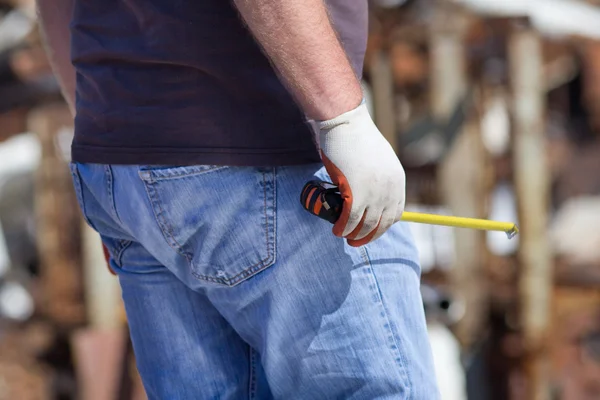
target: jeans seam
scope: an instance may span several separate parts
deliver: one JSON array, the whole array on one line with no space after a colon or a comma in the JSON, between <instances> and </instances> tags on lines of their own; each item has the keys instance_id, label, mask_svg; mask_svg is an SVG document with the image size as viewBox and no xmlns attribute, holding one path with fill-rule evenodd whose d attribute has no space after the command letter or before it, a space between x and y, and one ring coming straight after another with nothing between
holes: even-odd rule
<instances>
[{"instance_id":1,"label":"jeans seam","mask_svg":"<svg viewBox=\"0 0 600 400\"><path fill-rule=\"evenodd\" d=\"M115 197L114 194L114 176L111 165L107 164L104 167L106 176L107 184L107 194L112 212L116 221L122 226L123 222L120 217L117 210ZM121 262L122 253L131 245L131 241L123 239L114 239L119 243L120 247L118 251L117 261L119 266L122 265Z\"/></svg>"},{"instance_id":2,"label":"jeans seam","mask_svg":"<svg viewBox=\"0 0 600 400\"><path fill-rule=\"evenodd\" d=\"M129 247L130 247L133 242L131 241L121 241L121 244L122 246L119 251L116 258L117 258L116 262L119 264L117 264L120 268L122 265L122 257L125 250Z\"/></svg>"},{"instance_id":3,"label":"jeans seam","mask_svg":"<svg viewBox=\"0 0 600 400\"><path fill-rule=\"evenodd\" d=\"M275 166L272 171L273 171L273 179L272 183L273 187L273 191L272 196L273 194L272 204L273 208L272 212L273 230L273 237L272 241L268 241L268 246L269 244L272 246L273 258L273 264L277 258L277 189L278 175L278 171Z\"/></svg>"},{"instance_id":4,"label":"jeans seam","mask_svg":"<svg viewBox=\"0 0 600 400\"><path fill-rule=\"evenodd\" d=\"M189 268L191 269L191 258L189 254L184 251L182 247L177 241L172 233L172 229L164 217L164 211L161 205L161 202L156 200L157 194L153 195L150 191L150 185L144 185L147 194L151 202L157 206L159 210L157 213L155 207L151 207L154 215L159 226L159 230L160 230L168 245L179 254L187 260Z\"/></svg>"},{"instance_id":5,"label":"jeans seam","mask_svg":"<svg viewBox=\"0 0 600 400\"><path fill-rule=\"evenodd\" d=\"M117 267L122 268L122 260L123 254L128 247L133 243L133 241L127 240L118 239L110 237L100 234L103 244L105 245L109 252L110 257ZM112 241L116 242L116 245L111 245Z\"/></svg>"},{"instance_id":6,"label":"jeans seam","mask_svg":"<svg viewBox=\"0 0 600 400\"><path fill-rule=\"evenodd\" d=\"M115 198L114 193L114 177L111 165L107 165L104 166L107 179L107 193L110 204L111 210L113 213L116 220L121 224L123 223L117 211Z\"/></svg>"},{"instance_id":7,"label":"jeans seam","mask_svg":"<svg viewBox=\"0 0 600 400\"><path fill-rule=\"evenodd\" d=\"M228 166L215 165L205 169L199 169L185 172L184 170L178 173L173 172L169 174L166 174L162 177L159 171L153 170L140 170L139 173L142 179L148 181L146 182L152 183L164 180L185 178L188 177L217 171L223 169L228 168Z\"/></svg>"},{"instance_id":8,"label":"jeans seam","mask_svg":"<svg viewBox=\"0 0 600 400\"><path fill-rule=\"evenodd\" d=\"M94 225L87 216L83 193L82 182L81 176L79 172L78 166L72 162L70 167L73 178L73 183L75 191L76 198L79 204L81 210L81 214L85 222L93 229L97 231Z\"/></svg>"},{"instance_id":9,"label":"jeans seam","mask_svg":"<svg viewBox=\"0 0 600 400\"><path fill-rule=\"evenodd\" d=\"M254 349L250 346L248 346L249 350L249 378L248 397L250 400L255 399L256 395L257 387L256 388L257 383L256 378L256 353Z\"/></svg>"},{"instance_id":10,"label":"jeans seam","mask_svg":"<svg viewBox=\"0 0 600 400\"><path fill-rule=\"evenodd\" d=\"M412 399L412 383L408 368L407 367L408 363L406 358L402 352L398 342L401 338L396 338L392 329L391 322L389 315L389 312L385 304L379 283L376 276L374 269L367 251L365 247L361 247L361 251L364 262L368 265L372 279L373 278L377 292L377 296L382 307L385 318L387 329L391 339L392 345L391 349L395 354L395 361L400 368L399 374L405 378L407 383L407 390L408 394L406 398L408 400Z\"/></svg>"}]
</instances>

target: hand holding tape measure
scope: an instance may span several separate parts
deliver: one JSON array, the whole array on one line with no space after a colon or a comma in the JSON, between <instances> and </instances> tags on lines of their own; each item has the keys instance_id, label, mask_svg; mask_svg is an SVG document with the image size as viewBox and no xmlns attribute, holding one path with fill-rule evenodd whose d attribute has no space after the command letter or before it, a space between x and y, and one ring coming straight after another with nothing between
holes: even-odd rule
<instances>
[{"instance_id":1,"label":"hand holding tape measure","mask_svg":"<svg viewBox=\"0 0 600 400\"><path fill-rule=\"evenodd\" d=\"M505 231L510 238L519 232L515 224L476 219L416 213L404 212L405 200L405 175L403 167L391 146L379 131L370 116L364 101L357 108L331 120L318 122L321 157L325 166L335 185L318 181L308 182L301 193L301 203L306 210L334 224L333 232L336 236L346 238L350 246L360 246L377 239L394 223L400 220L414 222L466 228Z\"/></svg>"},{"instance_id":2,"label":"hand holding tape measure","mask_svg":"<svg viewBox=\"0 0 600 400\"><path fill-rule=\"evenodd\" d=\"M339 193L345 203L333 228L333 232L336 236L348 239L348 243L353 246L360 246L378 238L398 219L404 210L405 194L405 175L404 170L392 147L379 131L370 117L366 104L362 103L358 107L331 120L318 123L319 131L319 143L323 162L334 183L339 187Z\"/></svg>"},{"instance_id":3,"label":"hand holding tape measure","mask_svg":"<svg viewBox=\"0 0 600 400\"><path fill-rule=\"evenodd\" d=\"M301 202L304 208L312 214L330 222L334 223L339 219L343 206L343 200L337 187L331 183L319 181L310 181L305 186L301 195ZM453 227L505 232L509 239L513 237L519 233L517 225L511 222L502 222L480 219L459 217L431 214L411 212L404 211L399 221L411 222L429 224Z\"/></svg>"}]
</instances>

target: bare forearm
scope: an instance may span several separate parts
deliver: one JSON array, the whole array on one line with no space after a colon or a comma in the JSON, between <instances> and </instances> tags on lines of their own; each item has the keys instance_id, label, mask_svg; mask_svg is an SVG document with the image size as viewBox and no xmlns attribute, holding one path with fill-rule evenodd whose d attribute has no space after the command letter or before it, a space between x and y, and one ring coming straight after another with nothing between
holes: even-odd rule
<instances>
[{"instance_id":1,"label":"bare forearm","mask_svg":"<svg viewBox=\"0 0 600 400\"><path fill-rule=\"evenodd\" d=\"M251 31L279 72L285 83L309 118L320 120L330 119L355 108L362 101L362 92L360 84L330 23L323 0L234 0L239 11Z\"/></svg>"},{"instance_id":2,"label":"bare forearm","mask_svg":"<svg viewBox=\"0 0 600 400\"><path fill-rule=\"evenodd\" d=\"M58 80L65 98L72 112L74 113L76 78L76 74L70 58L70 48L71 40L69 27L74 5L74 0L37 0L38 15L42 32L45 39L47 53L54 72Z\"/></svg>"}]
</instances>

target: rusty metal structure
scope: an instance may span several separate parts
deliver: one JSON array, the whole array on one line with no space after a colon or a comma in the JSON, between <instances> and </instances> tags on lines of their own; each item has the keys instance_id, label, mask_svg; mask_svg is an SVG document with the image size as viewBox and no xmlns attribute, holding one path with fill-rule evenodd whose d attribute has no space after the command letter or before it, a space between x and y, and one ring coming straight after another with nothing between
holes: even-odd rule
<instances>
[{"instance_id":1,"label":"rusty metal structure","mask_svg":"<svg viewBox=\"0 0 600 400\"><path fill-rule=\"evenodd\" d=\"M599 306L593 301L600 286L595 267L586 268L566 259L556 247L562 238L550 238L551 218L571 195L595 194L596 179L591 164L596 150L579 145L581 135L586 135L588 145L596 140L591 132L599 126L594 118L598 97L598 38L592 27L565 24L555 27L561 38L551 35L553 26L525 5L503 8L502 4L485 1L440 1L403 2L391 11L387 2L374 14L379 18L371 45L373 55L383 46L389 52L394 84L394 95L384 94L400 104L393 108L396 114L396 148L407 169L409 201L424 204L443 204L455 215L488 216L494 191L498 184L513 187L515 208L523 232L515 249L499 254L488 247L489 239L472 232L453 232L455 256L451 267L436 266L424 274L424 280L450 289L464 302L465 314L452 328L462 344L465 354L478 353L485 360L488 380L486 391L469 390L471 397L497 399L577 399L585 393L600 393L596 386L565 375L556 367L561 349L566 345L557 336L567 315L553 310L575 307L575 298L587 306L578 313L590 317ZM486 119L499 99L505 106L508 145L500 152L491 148ZM597 17L587 5L576 1L556 4L557 11ZM581 340L594 341L596 325L578 323ZM426 76L413 72L424 65L428 66ZM590 343L577 345L585 352ZM378 84L371 85L376 99ZM397 48L403 59L393 57ZM573 154L585 155L587 162ZM416 153L422 158L413 163ZM591 361L584 367L593 370Z\"/></svg>"}]
</instances>

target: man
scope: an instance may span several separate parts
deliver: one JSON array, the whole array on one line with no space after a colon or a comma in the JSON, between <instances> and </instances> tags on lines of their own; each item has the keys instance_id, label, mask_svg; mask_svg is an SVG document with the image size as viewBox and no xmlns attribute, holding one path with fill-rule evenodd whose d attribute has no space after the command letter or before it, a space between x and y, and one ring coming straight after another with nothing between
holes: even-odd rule
<instances>
[{"instance_id":1,"label":"man","mask_svg":"<svg viewBox=\"0 0 600 400\"><path fill-rule=\"evenodd\" d=\"M405 179L401 164L368 115L359 80L366 43L367 0L261 0L74 0L39 0L40 13L57 73L76 113L72 171L76 190L86 221L99 232L111 255L111 266L119 276L139 370L150 399L269 399L436 399L437 392L419 290L419 266L408 226L393 223L403 212ZM297 199L305 182L315 178L337 182L346 201L341 219L333 227L303 210ZM317 127L321 156L317 152L307 120ZM67 28L71 16L71 61L68 56L69 32Z\"/></svg>"}]
</instances>

